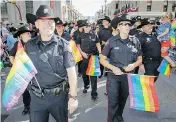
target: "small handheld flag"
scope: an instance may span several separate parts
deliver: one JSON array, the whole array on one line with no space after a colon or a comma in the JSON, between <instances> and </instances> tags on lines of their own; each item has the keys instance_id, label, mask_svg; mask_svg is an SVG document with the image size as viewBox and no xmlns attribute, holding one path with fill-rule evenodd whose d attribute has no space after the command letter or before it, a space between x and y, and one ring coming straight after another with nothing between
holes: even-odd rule
<instances>
[{"instance_id":1,"label":"small handheld flag","mask_svg":"<svg viewBox=\"0 0 176 122\"><path fill-rule=\"evenodd\" d=\"M69 43L71 47L74 58L76 63L82 60L83 59L82 56L75 43L73 40L70 40Z\"/></svg>"},{"instance_id":2,"label":"small handheld flag","mask_svg":"<svg viewBox=\"0 0 176 122\"><path fill-rule=\"evenodd\" d=\"M20 41L18 43L17 51L14 62L9 74L8 74L5 85L4 91L2 97L2 102L6 109L8 110L12 109L12 108L18 101L20 97L23 93L27 87L29 83L35 75L36 73L37 75L37 71L35 67L30 59L25 52L23 47Z\"/></svg>"},{"instance_id":3,"label":"small handheld flag","mask_svg":"<svg viewBox=\"0 0 176 122\"><path fill-rule=\"evenodd\" d=\"M163 59L158 69L158 73L159 71L160 73L168 76L169 77L170 77L171 71L171 69L169 63L164 59Z\"/></svg>"},{"instance_id":4,"label":"small handheld flag","mask_svg":"<svg viewBox=\"0 0 176 122\"><path fill-rule=\"evenodd\" d=\"M86 71L86 74L90 76L100 76L101 74L99 61L98 56L91 56L89 60L88 67Z\"/></svg>"},{"instance_id":5,"label":"small handheld flag","mask_svg":"<svg viewBox=\"0 0 176 122\"><path fill-rule=\"evenodd\" d=\"M149 76L134 74L128 74L129 93L130 99L130 107L137 110L153 112L158 112L159 110L159 106L158 97L157 97L154 85L154 80L155 76Z\"/></svg>"}]
</instances>

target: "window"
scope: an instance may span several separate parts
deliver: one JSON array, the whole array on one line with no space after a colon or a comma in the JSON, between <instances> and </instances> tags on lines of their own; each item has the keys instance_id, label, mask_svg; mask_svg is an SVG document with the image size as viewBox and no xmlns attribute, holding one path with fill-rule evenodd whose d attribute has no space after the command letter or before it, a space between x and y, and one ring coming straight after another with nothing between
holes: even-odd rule
<instances>
[{"instance_id":1,"label":"window","mask_svg":"<svg viewBox=\"0 0 176 122\"><path fill-rule=\"evenodd\" d=\"M164 5L163 8L163 12L167 12L167 5Z\"/></svg>"},{"instance_id":2,"label":"window","mask_svg":"<svg viewBox=\"0 0 176 122\"><path fill-rule=\"evenodd\" d=\"M33 1L25 1L26 9L26 13L33 13Z\"/></svg>"},{"instance_id":3,"label":"window","mask_svg":"<svg viewBox=\"0 0 176 122\"><path fill-rule=\"evenodd\" d=\"M116 3L116 9L118 9L118 3Z\"/></svg>"},{"instance_id":4,"label":"window","mask_svg":"<svg viewBox=\"0 0 176 122\"><path fill-rule=\"evenodd\" d=\"M5 3L3 4L2 2L1 7L1 13L3 14L7 14L7 3Z\"/></svg>"},{"instance_id":5,"label":"window","mask_svg":"<svg viewBox=\"0 0 176 122\"><path fill-rule=\"evenodd\" d=\"M175 11L176 7L176 4L173 4L172 7L172 12L175 12L176 10Z\"/></svg>"},{"instance_id":6,"label":"window","mask_svg":"<svg viewBox=\"0 0 176 122\"><path fill-rule=\"evenodd\" d=\"M151 5L147 5L147 11L151 11Z\"/></svg>"}]
</instances>

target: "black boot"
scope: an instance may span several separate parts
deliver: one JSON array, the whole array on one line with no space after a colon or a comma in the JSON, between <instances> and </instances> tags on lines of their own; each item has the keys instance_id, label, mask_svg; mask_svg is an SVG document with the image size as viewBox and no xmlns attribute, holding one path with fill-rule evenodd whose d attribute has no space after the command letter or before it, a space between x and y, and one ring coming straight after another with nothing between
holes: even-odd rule
<instances>
[{"instance_id":1,"label":"black boot","mask_svg":"<svg viewBox=\"0 0 176 122\"><path fill-rule=\"evenodd\" d=\"M30 114L30 107L24 107L24 111L23 109L22 114L24 117L26 114Z\"/></svg>"},{"instance_id":2,"label":"black boot","mask_svg":"<svg viewBox=\"0 0 176 122\"><path fill-rule=\"evenodd\" d=\"M124 122L124 120L122 116L118 116L118 122Z\"/></svg>"}]
</instances>

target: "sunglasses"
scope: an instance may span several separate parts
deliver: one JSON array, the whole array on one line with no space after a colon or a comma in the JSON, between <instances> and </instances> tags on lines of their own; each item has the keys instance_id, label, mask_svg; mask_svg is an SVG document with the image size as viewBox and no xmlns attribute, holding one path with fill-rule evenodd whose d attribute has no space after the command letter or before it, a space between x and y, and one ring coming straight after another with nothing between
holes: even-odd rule
<instances>
[{"instance_id":1,"label":"sunglasses","mask_svg":"<svg viewBox=\"0 0 176 122\"><path fill-rule=\"evenodd\" d=\"M119 23L119 25L125 26L129 25L127 26L132 26L132 24L130 23Z\"/></svg>"}]
</instances>

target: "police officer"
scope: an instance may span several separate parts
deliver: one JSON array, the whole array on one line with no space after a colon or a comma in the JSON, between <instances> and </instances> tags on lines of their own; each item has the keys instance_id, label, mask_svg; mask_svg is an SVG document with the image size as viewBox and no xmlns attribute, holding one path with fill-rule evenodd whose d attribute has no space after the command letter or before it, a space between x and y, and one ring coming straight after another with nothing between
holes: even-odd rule
<instances>
[{"instance_id":1,"label":"police officer","mask_svg":"<svg viewBox=\"0 0 176 122\"><path fill-rule=\"evenodd\" d=\"M83 20L78 20L77 23L78 28L73 34L73 39L76 43L78 41L79 35L83 32L83 28L84 24ZM82 74L81 69L81 63L83 61L78 62L78 77L81 77Z\"/></svg>"},{"instance_id":2,"label":"police officer","mask_svg":"<svg viewBox=\"0 0 176 122\"><path fill-rule=\"evenodd\" d=\"M64 28L62 20L59 19L56 23L56 28L58 36L63 38L68 41L72 40L71 39L71 37L69 33L64 31Z\"/></svg>"},{"instance_id":3,"label":"police officer","mask_svg":"<svg viewBox=\"0 0 176 122\"><path fill-rule=\"evenodd\" d=\"M139 26L141 26L143 31L139 36L138 38L141 44L141 46L143 54L143 62L145 70L145 75L149 75L158 76L159 74L159 72L157 70L160 64L162 59L161 58L161 44L157 38L157 36L153 34L152 33L152 26L150 22L149 23L146 19L142 19L144 20L141 20L141 25ZM155 82L157 78L156 76L155 80Z\"/></svg>"},{"instance_id":4,"label":"police officer","mask_svg":"<svg viewBox=\"0 0 176 122\"><path fill-rule=\"evenodd\" d=\"M14 35L14 38L18 38L21 42L24 47L25 43L27 43L29 39L30 41L31 37L31 34L29 34L33 31L29 30L29 28L25 26L21 26L23 27L20 27ZM28 90L26 89L23 94L24 111L23 109L22 114L23 116L29 113L30 111L30 95ZM18 40L14 45L12 49L11 49L9 54L10 56L10 61L13 65L14 60L17 50Z\"/></svg>"},{"instance_id":5,"label":"police officer","mask_svg":"<svg viewBox=\"0 0 176 122\"><path fill-rule=\"evenodd\" d=\"M107 16L106 16L102 19L101 19L103 26L104 27L100 29L98 36L100 40L101 44L101 45L102 50L107 40L111 37L112 37L112 30L109 26L109 25L111 21L111 19ZM103 74L104 67L101 65L100 64L101 72L101 76L98 78L101 78Z\"/></svg>"},{"instance_id":6,"label":"police officer","mask_svg":"<svg viewBox=\"0 0 176 122\"><path fill-rule=\"evenodd\" d=\"M111 37L106 43L106 44L102 52L102 55L100 59L100 63L104 66L111 70L108 74L107 79L108 83L107 83L108 103L108 122L124 122L122 115L126 102L129 93L128 92L128 86L127 75L123 73L133 73L135 68L135 67L139 66L142 62L142 60L140 44L139 40L135 37L133 36L129 36L129 33L131 25L131 21L128 16L127 14L123 14L117 23L117 27L119 31L119 35ZM107 61L107 58L109 58L109 61Z\"/></svg>"},{"instance_id":7,"label":"police officer","mask_svg":"<svg viewBox=\"0 0 176 122\"><path fill-rule=\"evenodd\" d=\"M58 18L55 18L52 9L45 5L40 5L36 13L35 18L35 26L39 29L40 35L33 38L26 43L25 48L28 55L32 61L38 72L36 76L34 77L29 85L31 99L30 108L30 122L48 122L50 113L57 122L68 122L67 113L67 109L71 113L76 109L78 104L77 99L77 80L75 66L75 62L70 48L67 41L64 40L54 34L55 26L55 22L57 22ZM68 77L69 89L68 88L67 79L67 75Z\"/></svg>"},{"instance_id":8,"label":"police officer","mask_svg":"<svg viewBox=\"0 0 176 122\"><path fill-rule=\"evenodd\" d=\"M119 21L120 17L116 17L111 21L110 25L111 23L112 31L112 35L115 36L119 34L119 30L117 28L117 22Z\"/></svg>"},{"instance_id":9,"label":"police officer","mask_svg":"<svg viewBox=\"0 0 176 122\"><path fill-rule=\"evenodd\" d=\"M92 90L91 95L93 100L96 100L98 95L97 90L97 77L95 76L90 76L90 78L87 74L86 76L86 70L88 66L89 57L92 55L97 55L101 54L101 48L99 40L96 34L95 33L91 33L90 30L91 30L90 26L86 21L82 24L84 29L84 32L81 33L77 42L78 49L79 49L83 57L83 60L81 64L82 73L82 77L84 82L84 88L83 93L87 93L87 89L89 88L89 82L91 82L91 86Z\"/></svg>"}]
</instances>

